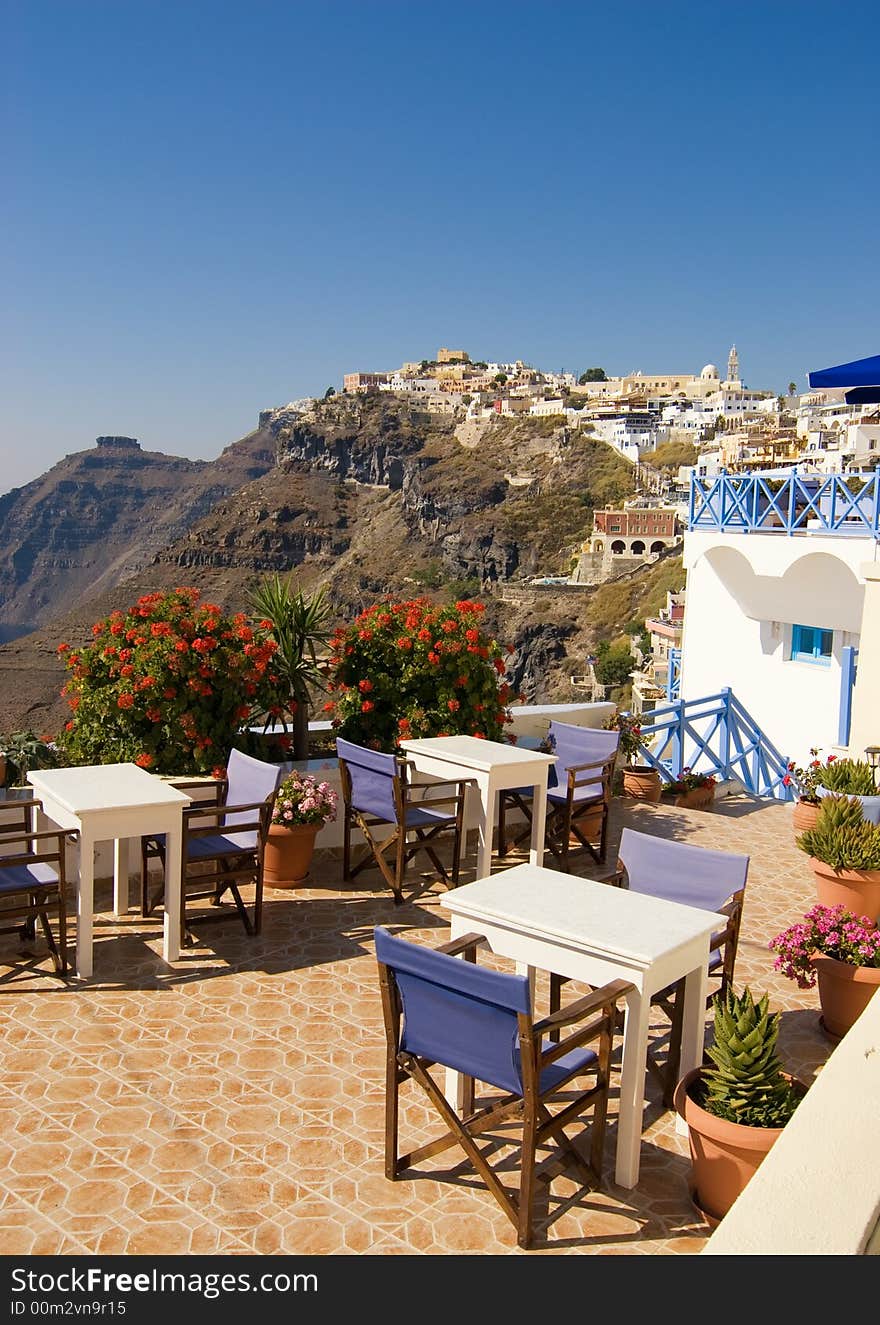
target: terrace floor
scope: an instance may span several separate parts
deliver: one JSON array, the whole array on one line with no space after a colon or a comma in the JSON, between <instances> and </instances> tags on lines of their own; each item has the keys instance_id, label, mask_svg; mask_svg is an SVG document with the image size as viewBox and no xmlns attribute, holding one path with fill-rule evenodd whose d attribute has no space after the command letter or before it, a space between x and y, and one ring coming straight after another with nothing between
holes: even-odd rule
<instances>
[{"instance_id":1,"label":"terrace floor","mask_svg":"<svg viewBox=\"0 0 880 1325\"><path fill-rule=\"evenodd\" d=\"M161 961L161 915L112 920L109 883L97 888L94 978L62 985L41 947L17 951L14 936L0 936L0 1244L5 1255L401 1255L686 1255L700 1252L710 1232L689 1200L687 1141L660 1102L659 1083L649 1074L639 1184L633 1191L615 1186L616 1093L611 1103L604 1181L594 1192L557 1180L533 1250L521 1253L500 1207L451 1150L432 1161L440 1180L421 1172L391 1184L383 1175L384 1040L372 938L377 922L430 944L450 937L439 884L418 901L397 908L371 872L344 886L336 852L318 852L308 888L266 891L263 936L249 940L237 921L206 927L172 970ZM709 813L614 799L609 867L623 826L751 855L736 979L783 1011L780 1050L785 1065L809 1082L834 1048L818 1026L818 996L773 972L767 940L813 905L813 883L806 857L793 845L792 806L734 796L720 799ZM415 1097L401 1119L404 1142L429 1116Z\"/></svg>"}]
</instances>

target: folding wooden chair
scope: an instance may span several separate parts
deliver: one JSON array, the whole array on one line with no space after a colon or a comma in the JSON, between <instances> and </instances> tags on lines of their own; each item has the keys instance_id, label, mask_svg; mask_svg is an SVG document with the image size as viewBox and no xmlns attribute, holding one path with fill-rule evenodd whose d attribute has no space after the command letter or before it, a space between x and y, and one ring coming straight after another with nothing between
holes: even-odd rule
<instances>
[{"instance_id":1,"label":"folding wooden chair","mask_svg":"<svg viewBox=\"0 0 880 1325\"><path fill-rule=\"evenodd\" d=\"M711 938L708 971L711 983L706 1005L708 1009L716 992L723 996L732 985L750 856L712 849L696 844L679 842L624 828L620 837L617 871L602 881L627 888L631 891L719 913L719 929ZM683 1005L683 981L655 993L651 1003L661 1008L671 1023L665 1063L649 1050L648 1064L662 1079L664 1104L670 1108L678 1076ZM559 989L565 978L551 975L551 1010L559 1005Z\"/></svg>"},{"instance_id":2,"label":"folding wooden chair","mask_svg":"<svg viewBox=\"0 0 880 1325\"><path fill-rule=\"evenodd\" d=\"M344 805L343 878L350 881L366 868L377 866L390 887L396 904L403 903L407 863L419 852L424 850L446 888L458 883L464 828L465 791L471 779L466 778L428 784L424 799L412 800L411 762L392 753L378 752L342 739L336 741ZM452 861L448 871L434 848L442 834L452 834ZM352 865L352 831L359 828L366 842L366 850L358 864ZM381 836L377 830L390 828L391 832Z\"/></svg>"},{"instance_id":3,"label":"folding wooden chair","mask_svg":"<svg viewBox=\"0 0 880 1325\"><path fill-rule=\"evenodd\" d=\"M570 851L586 850L597 863L603 863L606 855L612 780L620 735L616 730L594 729L551 721L548 735L551 752L557 756L556 764L550 766L547 792L545 845L564 871L568 871ZM499 792L498 849L502 857L509 849L506 816L512 806L518 808L526 819L526 828L513 837L514 846L530 837L533 787Z\"/></svg>"},{"instance_id":4,"label":"folding wooden chair","mask_svg":"<svg viewBox=\"0 0 880 1325\"><path fill-rule=\"evenodd\" d=\"M30 831L29 818L32 812L41 808L40 800L31 798L4 802L4 808L15 808L16 817L0 829L0 921L15 920L14 924L2 924L0 934L16 933L27 943L35 938L37 920L43 930L56 973L63 976L68 972L65 855L65 840L69 835L67 830ZM50 923L53 915L58 919L58 939L57 943Z\"/></svg>"},{"instance_id":5,"label":"folding wooden chair","mask_svg":"<svg viewBox=\"0 0 880 1325\"><path fill-rule=\"evenodd\" d=\"M282 765L265 763L234 749L229 754L226 779L201 783L181 783L181 788L192 793L205 786L215 789L213 804L200 801L186 808L183 813L181 915L182 935L192 924L227 919L237 914L249 936L261 932L264 852L276 790L283 775ZM142 838L142 864L141 868L142 914L147 917L164 897L164 881L151 895L148 872L150 859L160 859L164 873L166 840L162 834ZM187 915L187 902L210 898L217 911ZM254 886L254 898L250 914L242 897L241 888ZM236 910L220 909L225 892L229 892Z\"/></svg>"},{"instance_id":6,"label":"folding wooden chair","mask_svg":"<svg viewBox=\"0 0 880 1325\"><path fill-rule=\"evenodd\" d=\"M536 1023L532 1020L529 978L475 966L475 953L483 938L473 933L433 951L375 928L375 940L387 1043L386 1082L385 1174L390 1179L458 1143L517 1231L518 1244L527 1249L533 1240L536 1187L541 1178L549 1182L566 1166L582 1183L594 1188L601 1179L613 1038L618 1002L632 986L618 979ZM426 1092L445 1126L444 1134L403 1155L399 1154L399 1088L410 1079ZM463 1074L461 1109L454 1109L431 1072L434 1067L448 1068ZM582 1133L584 1114L591 1114L589 1162L565 1130L577 1124ZM475 1101L475 1081L492 1088L491 1098ZM518 1168L520 1180L514 1190L503 1179ZM544 1037L563 1030L569 1032L556 1042ZM538 1161L539 1149L551 1150ZM577 1078L588 1080L575 1088Z\"/></svg>"}]
</instances>

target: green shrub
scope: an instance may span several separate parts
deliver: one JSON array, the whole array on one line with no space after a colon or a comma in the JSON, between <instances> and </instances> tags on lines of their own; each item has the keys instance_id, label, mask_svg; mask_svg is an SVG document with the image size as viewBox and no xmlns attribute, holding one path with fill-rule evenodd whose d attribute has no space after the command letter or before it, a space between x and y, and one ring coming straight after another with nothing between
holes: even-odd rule
<instances>
[{"instance_id":1,"label":"green shrub","mask_svg":"<svg viewBox=\"0 0 880 1325\"><path fill-rule=\"evenodd\" d=\"M339 737L386 752L396 749L401 738L469 734L495 740L503 739L505 725L512 720L507 707L511 688L501 679L505 670L501 646L481 629L480 620L485 605L467 600L439 605L425 598L402 602L388 600L372 605L333 638L329 689L336 697L324 706Z\"/></svg>"},{"instance_id":2,"label":"green shrub","mask_svg":"<svg viewBox=\"0 0 880 1325\"><path fill-rule=\"evenodd\" d=\"M233 745L246 749L255 746L247 728L256 718L280 714L287 696L272 665L276 644L270 639L260 641L242 613L228 618L217 605L201 602L199 589L183 588L145 595L124 612L118 609L92 627L92 642L79 649L62 642L58 650L70 674L64 690L72 715L60 739L63 754L71 765L132 762L158 773L188 774L224 768Z\"/></svg>"}]
</instances>

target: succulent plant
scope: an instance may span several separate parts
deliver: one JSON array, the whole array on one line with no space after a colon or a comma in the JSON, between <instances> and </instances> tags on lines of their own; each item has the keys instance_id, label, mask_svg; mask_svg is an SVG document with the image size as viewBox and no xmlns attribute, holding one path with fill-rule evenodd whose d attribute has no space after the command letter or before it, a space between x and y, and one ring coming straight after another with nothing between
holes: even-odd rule
<instances>
[{"instance_id":1,"label":"succulent plant","mask_svg":"<svg viewBox=\"0 0 880 1325\"><path fill-rule=\"evenodd\" d=\"M837 870L851 869L870 870L880 869L880 827L865 819L862 805L858 797L834 796L823 797L815 825L796 838L796 845L810 856Z\"/></svg>"},{"instance_id":2,"label":"succulent plant","mask_svg":"<svg viewBox=\"0 0 880 1325\"><path fill-rule=\"evenodd\" d=\"M804 1092L803 1086L786 1075L776 1052L780 1013L769 1013L769 996L765 994L757 1003L747 986L739 996L729 987L724 996L717 994L714 999L714 1040L706 1050L714 1067L703 1067L701 1074L703 1090L702 1107L713 1115L749 1126L775 1128L784 1126L793 1114Z\"/></svg>"},{"instance_id":3,"label":"succulent plant","mask_svg":"<svg viewBox=\"0 0 880 1325\"><path fill-rule=\"evenodd\" d=\"M841 758L826 763L822 768L818 777L819 784L828 790L843 795L878 795L874 780L873 770L868 762L846 758Z\"/></svg>"}]
</instances>

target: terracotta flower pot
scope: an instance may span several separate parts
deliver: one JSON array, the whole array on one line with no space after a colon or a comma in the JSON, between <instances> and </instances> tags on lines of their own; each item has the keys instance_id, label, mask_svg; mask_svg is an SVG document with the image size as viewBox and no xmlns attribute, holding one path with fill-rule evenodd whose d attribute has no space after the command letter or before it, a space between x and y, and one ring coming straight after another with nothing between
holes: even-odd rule
<instances>
[{"instance_id":1,"label":"terracotta flower pot","mask_svg":"<svg viewBox=\"0 0 880 1325\"><path fill-rule=\"evenodd\" d=\"M831 907L841 904L849 911L858 917L865 916L875 925L880 914L880 870L836 870L822 861L810 856L809 861L815 877L817 899L821 904Z\"/></svg>"},{"instance_id":2,"label":"terracotta flower pot","mask_svg":"<svg viewBox=\"0 0 880 1325\"><path fill-rule=\"evenodd\" d=\"M831 1038L838 1039L845 1035L864 1010L880 984L880 967L858 967L823 954L814 954L810 960L817 973L817 981L821 1011L821 1025Z\"/></svg>"},{"instance_id":3,"label":"terracotta flower pot","mask_svg":"<svg viewBox=\"0 0 880 1325\"><path fill-rule=\"evenodd\" d=\"M277 888L289 888L301 885L307 877L312 863L316 837L321 825L316 822L285 827L280 825L270 825L265 849L263 877L265 885Z\"/></svg>"},{"instance_id":4,"label":"terracotta flower pot","mask_svg":"<svg viewBox=\"0 0 880 1325\"><path fill-rule=\"evenodd\" d=\"M678 807L700 809L708 808L714 801L714 787L697 787L676 795L673 803Z\"/></svg>"},{"instance_id":5,"label":"terracotta flower pot","mask_svg":"<svg viewBox=\"0 0 880 1325\"><path fill-rule=\"evenodd\" d=\"M792 822L795 833L799 835L815 826L821 806L819 801L813 802L799 798L795 802L793 811Z\"/></svg>"},{"instance_id":6,"label":"terracotta flower pot","mask_svg":"<svg viewBox=\"0 0 880 1325\"><path fill-rule=\"evenodd\" d=\"M702 1069L698 1067L685 1075L677 1084L674 1095L674 1108L687 1125L693 1178L692 1195L696 1206L711 1227L715 1228L744 1188L782 1132L782 1128L754 1127L728 1121L706 1111L690 1097L689 1090L699 1079Z\"/></svg>"},{"instance_id":7,"label":"terracotta flower pot","mask_svg":"<svg viewBox=\"0 0 880 1325\"><path fill-rule=\"evenodd\" d=\"M630 797L655 803L660 800L661 792L661 781L659 771L650 765L625 765L623 771L623 796Z\"/></svg>"}]
</instances>

